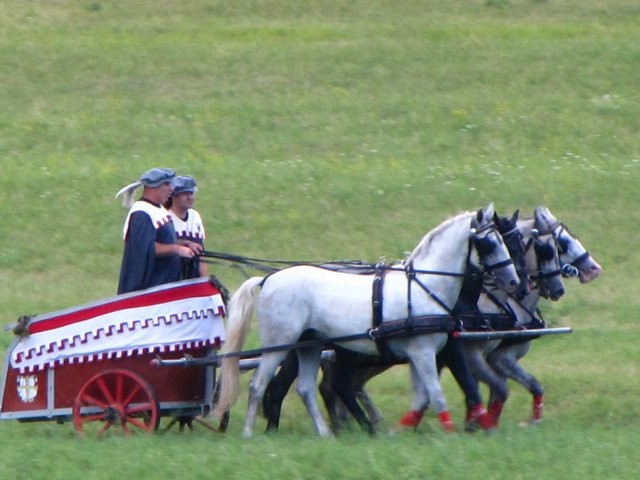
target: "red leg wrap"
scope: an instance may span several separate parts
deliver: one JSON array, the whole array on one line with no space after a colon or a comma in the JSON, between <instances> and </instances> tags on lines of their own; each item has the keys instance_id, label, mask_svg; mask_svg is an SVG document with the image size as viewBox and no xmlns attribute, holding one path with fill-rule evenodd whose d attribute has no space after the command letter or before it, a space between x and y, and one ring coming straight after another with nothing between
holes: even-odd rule
<instances>
[{"instance_id":1,"label":"red leg wrap","mask_svg":"<svg viewBox=\"0 0 640 480\"><path fill-rule=\"evenodd\" d=\"M423 416L423 412L412 410L410 410L403 416L399 422L401 426L406 427L416 428L419 424Z\"/></svg>"},{"instance_id":2,"label":"red leg wrap","mask_svg":"<svg viewBox=\"0 0 640 480\"><path fill-rule=\"evenodd\" d=\"M443 411L438 414L438 417L443 428L446 432L453 432L454 430L454 425L450 415L450 411Z\"/></svg>"},{"instance_id":3,"label":"red leg wrap","mask_svg":"<svg viewBox=\"0 0 640 480\"><path fill-rule=\"evenodd\" d=\"M503 400L494 400L489 404L488 409L488 414L490 415L492 423L493 423L494 427L498 425L500 417L504 404Z\"/></svg>"},{"instance_id":4,"label":"red leg wrap","mask_svg":"<svg viewBox=\"0 0 640 480\"><path fill-rule=\"evenodd\" d=\"M487 412L482 404L477 404L468 410L466 420L467 425L471 428L473 423L477 423L482 429L487 430L494 428L495 426L494 422L491 415Z\"/></svg>"},{"instance_id":5,"label":"red leg wrap","mask_svg":"<svg viewBox=\"0 0 640 480\"><path fill-rule=\"evenodd\" d=\"M543 395L535 395L533 399L533 413L532 420L535 421L540 421L542 420L543 402Z\"/></svg>"}]
</instances>

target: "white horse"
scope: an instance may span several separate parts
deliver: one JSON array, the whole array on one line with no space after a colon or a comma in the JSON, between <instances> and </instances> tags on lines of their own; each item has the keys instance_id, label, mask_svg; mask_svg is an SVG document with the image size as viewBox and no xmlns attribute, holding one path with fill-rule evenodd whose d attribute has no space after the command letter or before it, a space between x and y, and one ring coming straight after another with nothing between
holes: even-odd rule
<instances>
[{"instance_id":1,"label":"white horse","mask_svg":"<svg viewBox=\"0 0 640 480\"><path fill-rule=\"evenodd\" d=\"M533 398L531 422L536 423L542 420L543 390L539 381L517 363L530 349L531 341L505 341L470 342L465 347L471 369L477 379L489 385L491 393L488 410L494 424L497 425L505 402L508 396L508 379L510 378L520 383L531 392ZM587 283L599 275L601 267L590 255L578 239L569 232L565 225L558 221L546 207L536 207L533 219L525 219L518 222L519 229L525 232L534 232L538 238L552 236L559 255L560 262L567 272L567 266L574 267L582 283ZM519 301L509 298L506 302L507 307L517 318L516 326L525 328L532 323L537 324L532 326L539 328L545 325L536 311L541 297L557 300L553 295L549 295L549 290L544 288L535 288L524 298ZM496 311L501 309L486 296L481 296L479 304L484 312Z\"/></svg>"},{"instance_id":2,"label":"white horse","mask_svg":"<svg viewBox=\"0 0 640 480\"><path fill-rule=\"evenodd\" d=\"M241 351L250 326L253 311L256 307L262 348L294 344L304 331L311 330L329 339L367 333L372 326L373 309L372 302L373 275L358 275L337 272L309 266L295 266L275 273L265 278L254 277L246 281L233 296L230 302L227 337L225 348L227 352ZM456 301L468 263L474 264L492 272L499 287L511 293L520 283L507 249L493 223L494 208L492 204L477 212L462 213L444 222L425 236L403 265L394 266L386 272L382 289L382 323L433 315L449 316ZM453 427L438 377L435 356L447 340L447 332L406 335L387 339L387 343L393 354L408 358L413 373L434 403L444 429ZM320 436L330 436L331 432L320 413L316 399L316 380L323 346L297 348L299 363L297 391L302 398ZM264 351L250 384L248 407L242 436L248 437L252 435L259 404L268 383L287 354L285 349ZM220 415L236 402L239 394L239 359L233 355L223 359L220 374L220 398L212 415ZM366 354L377 354L376 344L371 338L340 343L343 347ZM422 403L423 391L415 391L414 403Z\"/></svg>"}]
</instances>

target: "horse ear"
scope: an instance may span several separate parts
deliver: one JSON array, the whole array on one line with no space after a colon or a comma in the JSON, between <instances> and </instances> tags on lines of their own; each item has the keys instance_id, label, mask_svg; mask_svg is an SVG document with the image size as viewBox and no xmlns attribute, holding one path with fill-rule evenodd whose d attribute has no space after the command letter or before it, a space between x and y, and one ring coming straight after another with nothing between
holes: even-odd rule
<instances>
[{"instance_id":1,"label":"horse ear","mask_svg":"<svg viewBox=\"0 0 640 480\"><path fill-rule=\"evenodd\" d=\"M476 216L477 222L480 225L484 223L489 219L493 218L495 214L495 210L493 202L492 202L484 209L479 209Z\"/></svg>"},{"instance_id":2,"label":"horse ear","mask_svg":"<svg viewBox=\"0 0 640 480\"><path fill-rule=\"evenodd\" d=\"M494 203L492 202L487 206L486 211L486 217L488 218L492 218L495 213L495 210Z\"/></svg>"},{"instance_id":3,"label":"horse ear","mask_svg":"<svg viewBox=\"0 0 640 480\"><path fill-rule=\"evenodd\" d=\"M547 223L546 221L545 212L546 208L542 206L539 206L534 209L534 225L538 228L545 225Z\"/></svg>"},{"instance_id":4,"label":"horse ear","mask_svg":"<svg viewBox=\"0 0 640 480\"><path fill-rule=\"evenodd\" d=\"M511 222L516 223L519 217L519 209L517 209L514 213L511 219Z\"/></svg>"},{"instance_id":5,"label":"horse ear","mask_svg":"<svg viewBox=\"0 0 640 480\"><path fill-rule=\"evenodd\" d=\"M541 206L537 208L539 208L542 216L548 221L550 225L557 223L558 223L558 220L548 208L544 206Z\"/></svg>"}]
</instances>

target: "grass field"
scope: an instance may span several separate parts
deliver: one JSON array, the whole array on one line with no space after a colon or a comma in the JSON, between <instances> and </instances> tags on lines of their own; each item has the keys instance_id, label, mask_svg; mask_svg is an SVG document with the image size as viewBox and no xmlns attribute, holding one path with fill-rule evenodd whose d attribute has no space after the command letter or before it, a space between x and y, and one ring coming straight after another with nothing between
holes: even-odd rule
<instances>
[{"instance_id":1,"label":"grass field","mask_svg":"<svg viewBox=\"0 0 640 480\"><path fill-rule=\"evenodd\" d=\"M635 478L640 465L637 451L640 384L638 268L640 155L640 22L640 4L631 0L337 1L333 0L85 1L0 1L0 200L5 206L5 220L0 232L0 305L5 325L22 314L43 313L114 295L122 250L121 229L126 212L114 198L114 193L152 166L171 166L198 179L198 206L207 227L209 250L282 260L399 259L442 220L460 211L478 209L493 200L499 212L531 214L535 205L545 204L577 234L605 271L589 286L567 281L567 293L559 303L542 305L553 326L573 325L574 334L539 340L524 361L546 388L545 422L534 429L518 426L528 413L529 396L514 384L502 426L494 435L441 434L432 414L415 433L373 439L356 430L331 441L318 440L297 397L287 399L280 435L243 441L239 436L245 401L234 407L229 435L218 436L204 430L137 438L77 439L70 424L3 422L0 426L0 478L271 478L461 478ZM405 369L399 368L374 380L369 389L385 414L385 429L405 411L411 398ZM462 397L447 373L442 380L459 426L463 415ZM239 270L216 264L211 268L232 291L244 278ZM3 331L0 345L5 351L14 337Z\"/></svg>"}]
</instances>

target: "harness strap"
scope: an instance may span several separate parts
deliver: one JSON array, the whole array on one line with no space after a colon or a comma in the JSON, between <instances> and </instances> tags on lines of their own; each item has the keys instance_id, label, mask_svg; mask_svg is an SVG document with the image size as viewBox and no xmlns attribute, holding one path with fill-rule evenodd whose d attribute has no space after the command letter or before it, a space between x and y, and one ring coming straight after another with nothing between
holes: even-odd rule
<instances>
[{"instance_id":1,"label":"harness strap","mask_svg":"<svg viewBox=\"0 0 640 480\"><path fill-rule=\"evenodd\" d=\"M585 252L573 261L570 265L575 267L576 266L578 265L589 257L590 257L590 253L587 251L585 251Z\"/></svg>"},{"instance_id":2,"label":"harness strap","mask_svg":"<svg viewBox=\"0 0 640 480\"><path fill-rule=\"evenodd\" d=\"M411 310L411 284L413 280L439 305L450 315L453 313L452 309L443 301L425 284L416 276L416 272L413 267L413 263L411 261L406 267L406 273L408 281L408 316L409 322L412 317Z\"/></svg>"},{"instance_id":3,"label":"harness strap","mask_svg":"<svg viewBox=\"0 0 640 480\"><path fill-rule=\"evenodd\" d=\"M377 263L375 271L372 286L372 331L377 332L373 336L380 356L386 360L391 358L392 353L389 349L384 338L384 335L378 335L378 332L382 324L383 293L384 278L387 270L385 269L383 264Z\"/></svg>"},{"instance_id":4,"label":"harness strap","mask_svg":"<svg viewBox=\"0 0 640 480\"><path fill-rule=\"evenodd\" d=\"M382 267L384 266L380 263L376 265L372 287L372 322L373 328L377 328L382 322L382 308L383 304L382 299L382 289L384 282L384 278L387 270Z\"/></svg>"},{"instance_id":5,"label":"harness strap","mask_svg":"<svg viewBox=\"0 0 640 480\"><path fill-rule=\"evenodd\" d=\"M407 319L402 319L384 322L378 328L371 330L370 334L377 341L394 337L434 333L449 333L453 332L455 328L454 317L447 314L435 314L433 315L425 315L412 317L411 326L407 325ZM383 355L385 351L381 350L379 354Z\"/></svg>"},{"instance_id":6,"label":"harness strap","mask_svg":"<svg viewBox=\"0 0 640 480\"><path fill-rule=\"evenodd\" d=\"M329 346L335 343L339 343L351 341L375 338L374 331L370 329L366 332L338 337L326 338L320 338L286 344L282 344L250 350L234 351L210 356L205 358L210 364L214 364L226 358L248 358L263 355L261 354L279 351L284 351L320 345L324 345Z\"/></svg>"},{"instance_id":7,"label":"harness strap","mask_svg":"<svg viewBox=\"0 0 640 480\"><path fill-rule=\"evenodd\" d=\"M515 320L509 313L500 313L490 314L479 312L474 313L463 313L457 315L457 320L463 331L491 331L510 330L514 328Z\"/></svg>"}]
</instances>

